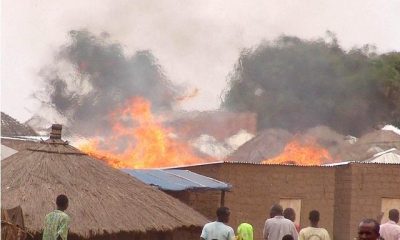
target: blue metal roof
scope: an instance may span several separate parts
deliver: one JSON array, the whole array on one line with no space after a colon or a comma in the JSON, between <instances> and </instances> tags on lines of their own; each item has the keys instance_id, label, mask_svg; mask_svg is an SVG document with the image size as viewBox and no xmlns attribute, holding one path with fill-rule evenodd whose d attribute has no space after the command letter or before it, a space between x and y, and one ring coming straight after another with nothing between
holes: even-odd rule
<instances>
[{"instance_id":1,"label":"blue metal roof","mask_svg":"<svg viewBox=\"0 0 400 240\"><path fill-rule=\"evenodd\" d=\"M144 170L130 169L121 169L125 172L145 183L149 185L153 185L157 187L162 190L176 191L189 190L202 190L206 189L223 190L228 190L232 187L229 184L186 170L164 169L166 170L156 169L148 169Z\"/></svg>"}]
</instances>

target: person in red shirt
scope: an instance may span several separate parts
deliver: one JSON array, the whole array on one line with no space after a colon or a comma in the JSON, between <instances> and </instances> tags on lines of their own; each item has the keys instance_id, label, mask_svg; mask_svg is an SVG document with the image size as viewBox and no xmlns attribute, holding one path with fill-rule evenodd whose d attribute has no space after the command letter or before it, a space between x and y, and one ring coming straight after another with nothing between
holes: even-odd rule
<instances>
[{"instance_id":1,"label":"person in red shirt","mask_svg":"<svg viewBox=\"0 0 400 240\"><path fill-rule=\"evenodd\" d=\"M295 225L297 232L300 232L300 225L295 223L296 218L296 214L293 208L286 208L283 212L284 217L287 219L291 220Z\"/></svg>"}]
</instances>

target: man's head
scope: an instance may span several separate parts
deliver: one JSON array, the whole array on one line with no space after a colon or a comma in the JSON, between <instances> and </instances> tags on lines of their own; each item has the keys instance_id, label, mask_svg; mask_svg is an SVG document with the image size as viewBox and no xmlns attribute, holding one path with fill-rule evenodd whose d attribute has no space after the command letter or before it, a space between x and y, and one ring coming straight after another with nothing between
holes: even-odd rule
<instances>
[{"instance_id":1,"label":"man's head","mask_svg":"<svg viewBox=\"0 0 400 240\"><path fill-rule=\"evenodd\" d=\"M60 194L62 195L57 196L56 201L57 209L63 211L65 211L68 207L68 199L66 195Z\"/></svg>"},{"instance_id":2,"label":"man's head","mask_svg":"<svg viewBox=\"0 0 400 240\"><path fill-rule=\"evenodd\" d=\"M229 208L225 207L222 207L218 208L216 212L217 216L219 222L227 223L229 222L230 212Z\"/></svg>"},{"instance_id":3,"label":"man's head","mask_svg":"<svg viewBox=\"0 0 400 240\"><path fill-rule=\"evenodd\" d=\"M288 234L288 235L283 236L282 240L294 240L293 236Z\"/></svg>"},{"instance_id":4,"label":"man's head","mask_svg":"<svg viewBox=\"0 0 400 240\"><path fill-rule=\"evenodd\" d=\"M365 219L367 220L363 220L359 225L358 230L358 236L359 240L377 240L380 236L379 232L380 228L380 227L379 223L375 220L371 219Z\"/></svg>"},{"instance_id":5,"label":"man's head","mask_svg":"<svg viewBox=\"0 0 400 240\"><path fill-rule=\"evenodd\" d=\"M389 212L389 218L390 220L395 222L396 223L400 222L399 221L399 210L395 209L391 209Z\"/></svg>"},{"instance_id":6,"label":"man's head","mask_svg":"<svg viewBox=\"0 0 400 240\"><path fill-rule=\"evenodd\" d=\"M283 212L283 216L287 219L292 220L290 221L294 222L296 218L296 216L295 212L293 208L286 208Z\"/></svg>"},{"instance_id":7,"label":"man's head","mask_svg":"<svg viewBox=\"0 0 400 240\"><path fill-rule=\"evenodd\" d=\"M283 210L282 206L278 204L275 204L271 207L270 212L270 217L272 218L276 216L282 216L283 214Z\"/></svg>"},{"instance_id":8,"label":"man's head","mask_svg":"<svg viewBox=\"0 0 400 240\"><path fill-rule=\"evenodd\" d=\"M313 210L309 212L309 219L311 223L311 224L316 225L317 225L320 219L320 215L319 211L315 210Z\"/></svg>"}]
</instances>

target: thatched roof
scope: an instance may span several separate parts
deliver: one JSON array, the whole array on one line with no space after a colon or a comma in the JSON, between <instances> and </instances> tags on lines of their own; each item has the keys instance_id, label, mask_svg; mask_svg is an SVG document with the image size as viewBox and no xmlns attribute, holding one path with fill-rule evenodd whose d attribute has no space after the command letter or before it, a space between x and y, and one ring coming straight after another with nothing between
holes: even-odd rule
<instances>
[{"instance_id":1,"label":"thatched roof","mask_svg":"<svg viewBox=\"0 0 400 240\"><path fill-rule=\"evenodd\" d=\"M41 146L41 143L37 141L30 140L24 139L12 138L2 137L1 140L1 144L15 150L19 151L27 149Z\"/></svg>"},{"instance_id":2,"label":"thatched roof","mask_svg":"<svg viewBox=\"0 0 400 240\"><path fill-rule=\"evenodd\" d=\"M8 137L17 136L36 136L37 134L32 128L26 125L19 122L15 119L8 115L2 112L1 113L1 135L4 136L10 136Z\"/></svg>"},{"instance_id":3,"label":"thatched roof","mask_svg":"<svg viewBox=\"0 0 400 240\"><path fill-rule=\"evenodd\" d=\"M239 147L237 151L231 154L227 159L227 161L249 162L253 162L257 163L276 156L281 153L288 142L294 139L302 141L303 140L313 140L319 145L328 150L332 157L332 162L339 162L345 160L356 160L365 159L369 156L371 156L377 152L369 148L376 146L374 142L381 141L383 134L389 142L392 141L396 134L389 131L380 131L375 133L371 133L364 136L355 144L351 144L344 135L338 133L332 129L326 126L316 126L298 134L294 134L282 129L268 129L264 130L251 140ZM364 141L369 141L372 143L366 144ZM387 143L377 145L381 146L387 144Z\"/></svg>"},{"instance_id":4,"label":"thatched roof","mask_svg":"<svg viewBox=\"0 0 400 240\"><path fill-rule=\"evenodd\" d=\"M395 148L393 148L386 151L381 152L376 154L371 158L364 161L363 162L377 163L392 164L400 164L400 151Z\"/></svg>"},{"instance_id":5,"label":"thatched roof","mask_svg":"<svg viewBox=\"0 0 400 240\"><path fill-rule=\"evenodd\" d=\"M275 156L280 154L283 150L285 146L293 137L293 135L287 131L282 129L266 129L261 132L256 136L241 146L226 159L227 161L238 162L251 162L258 163L264 160Z\"/></svg>"},{"instance_id":6,"label":"thatched roof","mask_svg":"<svg viewBox=\"0 0 400 240\"><path fill-rule=\"evenodd\" d=\"M341 152L342 160L361 161L373 157L374 154L378 153L383 150L387 150L393 148L400 149L400 135L399 135L392 131L382 130L375 130L360 137L356 143L344 148L340 149Z\"/></svg>"},{"instance_id":7,"label":"thatched roof","mask_svg":"<svg viewBox=\"0 0 400 240\"><path fill-rule=\"evenodd\" d=\"M61 139L45 141L36 147L20 151L1 162L2 173L1 178L1 198L3 207L10 208L21 204L24 214L26 227L34 232L41 231L45 215L54 209L55 197L60 194L66 194L70 200L69 208L66 212L72 219L70 233L87 238L91 236L106 233L160 231L167 231L182 227L201 226L207 221L203 216L186 205L164 193L137 180L127 174L106 165L102 162L91 158L68 144L64 144Z\"/></svg>"}]
</instances>

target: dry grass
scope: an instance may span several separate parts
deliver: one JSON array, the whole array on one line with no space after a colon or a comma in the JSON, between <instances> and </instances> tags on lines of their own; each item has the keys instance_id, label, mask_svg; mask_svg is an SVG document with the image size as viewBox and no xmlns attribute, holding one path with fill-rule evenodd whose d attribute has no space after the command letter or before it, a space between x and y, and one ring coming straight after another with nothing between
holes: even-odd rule
<instances>
[{"instance_id":1,"label":"dry grass","mask_svg":"<svg viewBox=\"0 0 400 240\"><path fill-rule=\"evenodd\" d=\"M23 209L26 227L35 233L41 231L45 215L54 209L54 202L57 195L66 194L70 200L70 208L66 211L72 219L70 232L86 238L94 235L106 233L158 231L169 231L177 228L203 225L207 221L203 216L179 201L158 190L146 185L121 171L110 167L101 162L91 158L69 145L59 144L42 143L37 147L23 150L6 159L1 162L2 173L1 180L2 194L1 198L3 207L10 208L20 205Z\"/></svg>"}]
</instances>

